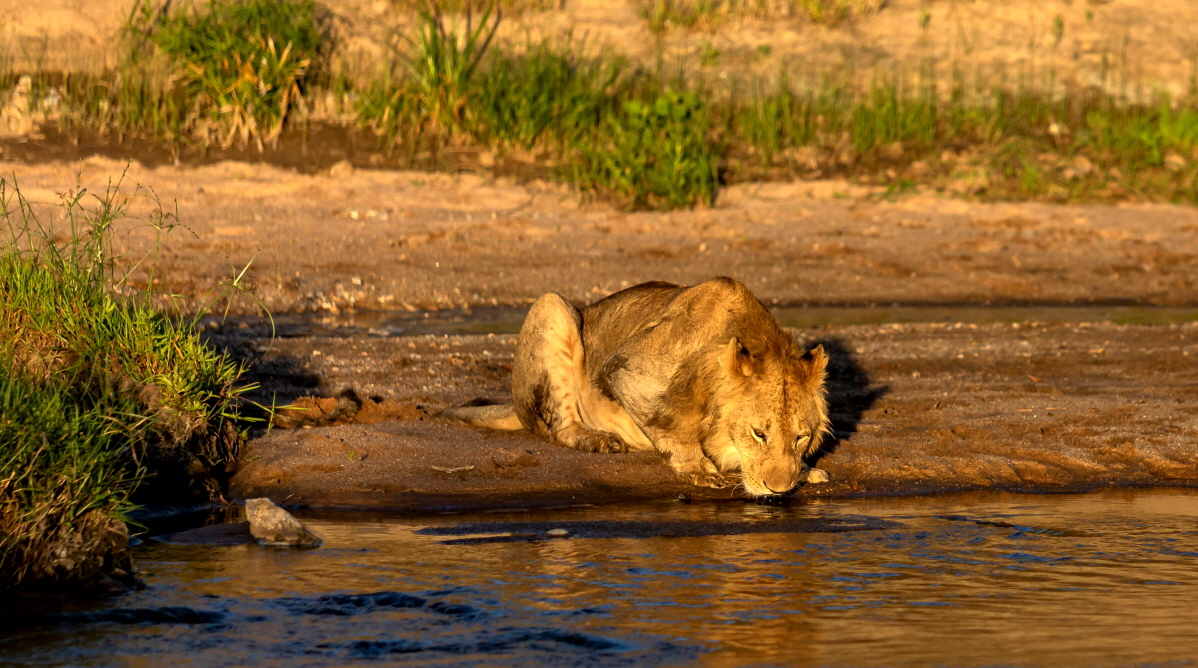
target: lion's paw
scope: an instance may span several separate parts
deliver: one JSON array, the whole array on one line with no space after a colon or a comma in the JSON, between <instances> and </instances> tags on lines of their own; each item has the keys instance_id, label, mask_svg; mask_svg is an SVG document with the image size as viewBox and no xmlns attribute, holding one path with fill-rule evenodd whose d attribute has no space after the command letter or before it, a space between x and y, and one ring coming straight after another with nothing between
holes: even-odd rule
<instances>
[{"instance_id":1,"label":"lion's paw","mask_svg":"<svg viewBox=\"0 0 1198 668\"><path fill-rule=\"evenodd\" d=\"M810 484L815 484L826 483L830 481L830 477L827 472L818 468L810 467L805 469L801 475L801 481Z\"/></svg>"},{"instance_id":2,"label":"lion's paw","mask_svg":"<svg viewBox=\"0 0 1198 668\"><path fill-rule=\"evenodd\" d=\"M728 480L718 473L700 472L694 472L685 476L693 486L721 489L728 486Z\"/></svg>"},{"instance_id":3,"label":"lion's paw","mask_svg":"<svg viewBox=\"0 0 1198 668\"><path fill-rule=\"evenodd\" d=\"M629 449L626 443L616 435L609 432L593 431L578 438L576 448L581 451L595 453L627 453Z\"/></svg>"}]
</instances>

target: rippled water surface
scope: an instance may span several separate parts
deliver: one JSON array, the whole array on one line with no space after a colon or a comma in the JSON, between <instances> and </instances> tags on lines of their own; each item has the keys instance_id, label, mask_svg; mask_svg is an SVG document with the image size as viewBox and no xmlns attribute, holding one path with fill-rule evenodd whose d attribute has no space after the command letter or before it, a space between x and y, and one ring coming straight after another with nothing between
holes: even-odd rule
<instances>
[{"instance_id":1,"label":"rippled water surface","mask_svg":"<svg viewBox=\"0 0 1198 668\"><path fill-rule=\"evenodd\" d=\"M1198 492L1122 490L1084 495L975 494L910 498L815 501L783 507L742 504L663 504L412 518L323 515L304 518L327 542L321 550L293 551L252 546L208 547L143 544L134 553L149 589L108 601L101 608L65 614L16 630L0 631L0 662L16 665L241 666L430 665L785 665L789 666L1022 665L1036 666L1189 664L1198 658ZM552 527L571 531L567 538L544 538Z\"/></svg>"}]
</instances>

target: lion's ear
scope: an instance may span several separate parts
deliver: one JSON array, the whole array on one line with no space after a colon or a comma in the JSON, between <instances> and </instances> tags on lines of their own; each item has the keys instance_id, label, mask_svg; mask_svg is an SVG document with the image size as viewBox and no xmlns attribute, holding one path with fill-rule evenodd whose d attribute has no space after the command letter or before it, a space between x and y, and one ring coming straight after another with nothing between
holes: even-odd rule
<instances>
[{"instance_id":1,"label":"lion's ear","mask_svg":"<svg viewBox=\"0 0 1198 668\"><path fill-rule=\"evenodd\" d=\"M722 356L722 363L726 372L738 372L745 376L752 376L755 370L751 353L743 345L735 335L730 340L726 347Z\"/></svg>"},{"instance_id":2,"label":"lion's ear","mask_svg":"<svg viewBox=\"0 0 1198 668\"><path fill-rule=\"evenodd\" d=\"M828 361L829 359L822 345L819 345L802 358L801 363L806 367L809 379L816 384L823 384L826 378Z\"/></svg>"}]
</instances>

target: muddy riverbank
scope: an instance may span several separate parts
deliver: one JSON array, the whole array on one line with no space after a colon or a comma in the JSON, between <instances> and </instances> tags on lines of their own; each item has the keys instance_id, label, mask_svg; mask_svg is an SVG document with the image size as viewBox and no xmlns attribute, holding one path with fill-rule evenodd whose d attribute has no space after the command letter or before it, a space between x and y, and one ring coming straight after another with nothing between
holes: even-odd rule
<instances>
[{"instance_id":1,"label":"muddy riverbank","mask_svg":"<svg viewBox=\"0 0 1198 668\"><path fill-rule=\"evenodd\" d=\"M242 453L232 496L266 496L291 505L417 509L574 504L681 494L734 498L736 491L700 492L677 484L651 455L583 455L519 434L485 434L431 420L436 409L478 398L505 400L514 338L510 333L519 321L518 307L551 290L584 304L633 283L656 278L691 284L721 273L742 279L768 304L977 304L1155 304L1175 307L1154 325L1112 324L1109 309L1086 317L1058 313L1037 325L1035 308L1014 323L949 309L940 323L886 323L903 317L844 320L831 311L787 312L806 343L823 343L834 355L831 387L836 434L819 465L833 474L832 484L805 488L800 495L845 495L963 489L1075 490L1108 485L1190 485L1196 482L1194 336L1186 309L1198 303L1198 210L1176 205L1089 206L978 202L928 194L893 197L843 182L772 183L727 188L715 208L665 213L626 213L547 183L518 183L482 176L360 170L347 167L311 176L269 166L225 163L200 168L132 165L125 172L130 218L121 222L114 239L128 268L157 243L156 229L145 224L159 201L178 225L158 247L154 287L192 305L210 300L213 286L249 265L241 284L274 313L323 313L337 320L362 307L413 315L404 322L380 320L342 338L335 323L297 338L269 340L266 330L245 322L210 331L213 341L253 363L254 399L268 406L316 396L332 411L337 393L352 388L360 404L352 424L274 431L256 438ZM99 157L75 163L6 164L46 223L56 220L51 204L73 185L100 192L127 167ZM254 313L258 303L246 297L233 303L229 313ZM130 283L149 279L142 264Z\"/></svg>"},{"instance_id":2,"label":"muddy riverbank","mask_svg":"<svg viewBox=\"0 0 1198 668\"><path fill-rule=\"evenodd\" d=\"M1125 203L1117 206L979 202L933 192L899 196L841 181L748 184L723 189L716 207L685 211L628 213L601 202L586 203L567 187L543 182L522 183L472 173L448 174L354 169L345 165L315 176L269 166L230 162L201 167L143 166L94 157L83 161L40 164L0 163L0 174L13 175L46 222L54 220L58 195L78 186L100 193L123 174L131 218L117 230L115 242L128 268L159 243L155 287L197 305L211 297L213 287L247 268L241 283L256 297L236 300L231 312L256 312L260 303L276 313L351 309L437 309L526 304L550 290L582 304L648 279L693 284L720 274L738 277L771 304L1152 304L1180 306L1198 304L1198 210L1182 205ZM155 198L178 225L162 240L145 222L155 212ZM143 262L132 283L148 278Z\"/></svg>"},{"instance_id":3,"label":"muddy riverbank","mask_svg":"<svg viewBox=\"0 0 1198 668\"><path fill-rule=\"evenodd\" d=\"M805 344L822 343L831 353L830 402L835 431L817 465L831 473L832 483L803 487L794 497L875 495L974 489L1058 492L1110 486L1198 486L1198 456L1192 446L1198 430L1198 372L1191 357L1198 354L1198 324L1122 325L1107 323L922 324L828 327L798 331ZM326 337L247 341L238 349L257 357L258 401L289 401L296 396L333 395L353 388L363 408L352 418L324 428L276 430L249 443L231 487L234 497L266 496L299 506L431 510L551 506L679 496L732 499L740 496L736 490L700 490L676 483L664 464L649 454L583 455L520 433L489 433L437 421L430 416L440 408L480 398L501 401L507 396L514 335L481 335L334 338ZM301 402L315 412L336 410L336 398Z\"/></svg>"}]
</instances>

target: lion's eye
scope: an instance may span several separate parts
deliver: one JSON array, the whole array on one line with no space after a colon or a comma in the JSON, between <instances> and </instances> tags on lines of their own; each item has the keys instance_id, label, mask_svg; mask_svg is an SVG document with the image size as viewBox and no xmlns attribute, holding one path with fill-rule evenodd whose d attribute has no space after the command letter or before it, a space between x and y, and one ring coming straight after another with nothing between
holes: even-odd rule
<instances>
[{"instance_id":1,"label":"lion's eye","mask_svg":"<svg viewBox=\"0 0 1198 668\"><path fill-rule=\"evenodd\" d=\"M801 445L810 440L810 434L799 434L796 438L795 445Z\"/></svg>"},{"instance_id":2,"label":"lion's eye","mask_svg":"<svg viewBox=\"0 0 1198 668\"><path fill-rule=\"evenodd\" d=\"M764 443L767 437L766 433L762 429L753 428L752 431L753 436L759 441Z\"/></svg>"}]
</instances>

